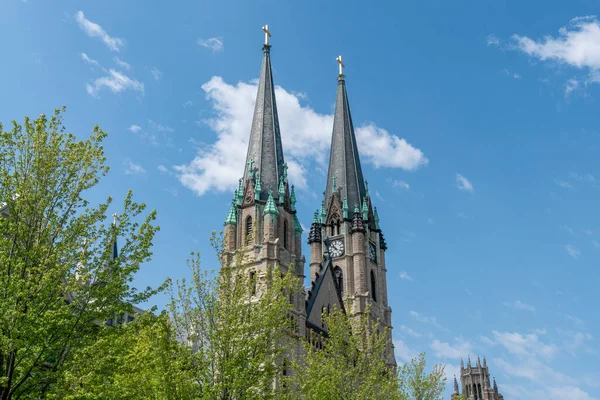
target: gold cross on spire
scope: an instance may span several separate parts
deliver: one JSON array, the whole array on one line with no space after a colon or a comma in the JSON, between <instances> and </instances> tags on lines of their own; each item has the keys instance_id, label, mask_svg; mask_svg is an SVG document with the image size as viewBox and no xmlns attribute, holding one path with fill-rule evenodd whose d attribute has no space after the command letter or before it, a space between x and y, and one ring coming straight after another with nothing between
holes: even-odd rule
<instances>
[{"instance_id":1,"label":"gold cross on spire","mask_svg":"<svg viewBox=\"0 0 600 400\"><path fill-rule=\"evenodd\" d=\"M337 57L336 60L338 62L339 66L339 75L343 75L343 69L345 66L342 60L342 56L341 55Z\"/></svg>"},{"instance_id":2,"label":"gold cross on spire","mask_svg":"<svg viewBox=\"0 0 600 400\"><path fill-rule=\"evenodd\" d=\"M264 30L265 36L265 43L264 43L267 47L269 44L269 37L271 37L272 36L269 30L269 29L268 25L266 25L262 27L263 32Z\"/></svg>"}]
</instances>

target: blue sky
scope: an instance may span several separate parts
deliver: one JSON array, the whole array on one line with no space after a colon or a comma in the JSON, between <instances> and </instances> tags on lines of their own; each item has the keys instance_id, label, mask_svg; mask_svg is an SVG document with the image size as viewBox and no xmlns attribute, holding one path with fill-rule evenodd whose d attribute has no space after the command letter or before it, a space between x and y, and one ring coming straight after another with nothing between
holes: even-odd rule
<instances>
[{"instance_id":1,"label":"blue sky","mask_svg":"<svg viewBox=\"0 0 600 400\"><path fill-rule=\"evenodd\" d=\"M218 265L207 241L212 230L221 230L236 183L241 174L261 57L262 25L269 24L272 32L272 58L285 152L292 182L297 184L299 219L308 228L325 186L325 173L336 87L337 55L343 54L349 97L364 169L387 241L388 286L397 356L400 361L425 350L429 361L446 364L450 377L458 370L461 357L484 355L506 399L600 399L599 317L600 216L597 211L600 186L598 103L600 92L600 30L596 1L520 1L485 2L409 1L366 6L364 2L317 2L231 1L209 2L78 1L4 0L0 5L0 48L3 53L0 78L0 122L36 115L66 104L68 129L84 138L96 123L111 134L105 145L111 173L89 196L96 201L110 194L121 200L128 188L157 212L160 230L155 242L153 261L143 267L135 282L141 287L188 275L185 259L191 250L201 250L206 269Z\"/></svg>"}]
</instances>

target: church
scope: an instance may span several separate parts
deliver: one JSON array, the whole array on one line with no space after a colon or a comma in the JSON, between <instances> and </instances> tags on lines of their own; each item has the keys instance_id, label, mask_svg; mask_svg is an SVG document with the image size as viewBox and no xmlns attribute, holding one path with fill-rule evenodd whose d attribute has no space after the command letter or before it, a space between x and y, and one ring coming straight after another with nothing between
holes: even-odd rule
<instances>
[{"instance_id":1,"label":"church","mask_svg":"<svg viewBox=\"0 0 600 400\"><path fill-rule=\"evenodd\" d=\"M387 247L380 225L380 219L363 176L350 109L342 60L340 55L335 109L325 195L315 214L308 234L310 285L292 299L294 307L293 318L296 338L306 338L317 348L323 348L322 338L328 334L321 315L336 307L343 310L350 316L361 314L369 310L373 318L379 320L382 326L390 328L389 363L395 365L394 350L391 341L391 309L388 303L385 254ZM305 279L305 257L302 252L302 228L298 218L293 182L289 182L282 143L271 64L270 31L264 26L265 40L258 89L248 144L245 168L225 222L225 253L242 252L247 262L242 273L247 273L251 279L264 282L268 274L277 266L285 273L289 270L303 283Z\"/></svg>"}]
</instances>

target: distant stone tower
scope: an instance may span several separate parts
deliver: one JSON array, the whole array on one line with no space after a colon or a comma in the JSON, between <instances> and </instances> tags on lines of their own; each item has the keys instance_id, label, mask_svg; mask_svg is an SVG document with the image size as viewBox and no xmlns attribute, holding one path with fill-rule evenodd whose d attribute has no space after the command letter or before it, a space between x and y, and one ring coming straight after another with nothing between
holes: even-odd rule
<instances>
[{"instance_id":1,"label":"distant stone tower","mask_svg":"<svg viewBox=\"0 0 600 400\"><path fill-rule=\"evenodd\" d=\"M301 283L304 279L304 259L302 255L301 240L302 229L296 214L294 187L289 184L287 174L287 166L284 161L270 58L270 47L267 36L263 48L263 57L253 118L248 146L245 170L234 196L231 207L225 222L225 265L231 265L235 254L241 254L245 257L244 269L236 272L248 274L250 279L256 283L257 295L267 282L267 278L274 268L278 267L283 274L291 268L293 274L298 277ZM295 310L292 316L298 327L296 335L304 335L306 317L303 296L296 292L292 298ZM265 33L269 36L268 27L264 27Z\"/></svg>"},{"instance_id":2,"label":"distant stone tower","mask_svg":"<svg viewBox=\"0 0 600 400\"><path fill-rule=\"evenodd\" d=\"M461 374L460 379L463 399L467 400L504 400L503 395L499 393L495 378L493 381L493 387L490 383L490 376L485 356L483 359L483 365L481 364L479 356L477 359L477 365L474 367L471 366L471 361L469 356L466 369L461 358ZM454 379L454 391L450 399L453 400L460 394L459 386L455 376Z\"/></svg>"},{"instance_id":3,"label":"distant stone tower","mask_svg":"<svg viewBox=\"0 0 600 400\"><path fill-rule=\"evenodd\" d=\"M330 241L330 255L332 259L333 274L341 300L347 304L349 315L363 314L369 305L371 315L380 321L383 326L391 328L391 309L388 304L386 274L385 252L387 248L379 223L379 217L368 190L368 186L363 177L346 88L345 77L340 69L343 65L339 56L340 72L338 76L337 95L326 187L321 209L316 212L309 234L310 256L310 275L313 282L317 279L321 271L325 249L324 241L327 237ZM389 353L389 363L395 364L392 344ZM307 317L312 320L310 313Z\"/></svg>"}]
</instances>

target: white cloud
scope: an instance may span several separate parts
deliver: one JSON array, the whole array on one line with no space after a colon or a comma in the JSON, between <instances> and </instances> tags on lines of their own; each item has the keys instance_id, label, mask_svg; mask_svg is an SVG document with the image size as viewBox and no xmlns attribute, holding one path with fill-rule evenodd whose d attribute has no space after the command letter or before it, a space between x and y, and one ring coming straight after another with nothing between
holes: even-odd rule
<instances>
[{"instance_id":1,"label":"white cloud","mask_svg":"<svg viewBox=\"0 0 600 400\"><path fill-rule=\"evenodd\" d=\"M150 70L151 73L153 77L156 81L158 81L162 78L163 74L162 73L158 68L154 67L153 66Z\"/></svg>"},{"instance_id":2,"label":"white cloud","mask_svg":"<svg viewBox=\"0 0 600 400\"><path fill-rule=\"evenodd\" d=\"M567 251L568 255L575 259L577 259L581 254L580 250L576 247L574 245L568 244L566 245L565 246L565 250Z\"/></svg>"},{"instance_id":3,"label":"white cloud","mask_svg":"<svg viewBox=\"0 0 600 400\"><path fill-rule=\"evenodd\" d=\"M462 175L457 173L456 176L456 187L460 190L471 192L473 192L474 188L472 184L467 178Z\"/></svg>"},{"instance_id":4,"label":"white cloud","mask_svg":"<svg viewBox=\"0 0 600 400\"><path fill-rule=\"evenodd\" d=\"M207 98L212 105L214 117L201 121L217 133L217 142L199 144L197 156L187 164L176 166L181 183L201 196L211 189L222 191L235 189L243 171L257 88L257 82L250 83L240 82L235 85L226 84L221 77L216 76L202 86ZM301 105L299 96L277 85L276 92L279 118L285 155L289 168L290 182L300 188L308 188L306 177L315 169L325 169L333 124L333 115L319 113L307 106ZM356 129L357 141L362 160L378 167L387 167L413 170L428 163L421 151L413 147L404 140L397 137L371 123Z\"/></svg>"},{"instance_id":5,"label":"white cloud","mask_svg":"<svg viewBox=\"0 0 600 400\"><path fill-rule=\"evenodd\" d=\"M555 180L556 184L561 187L566 188L572 188L573 186L568 182L561 180Z\"/></svg>"},{"instance_id":6,"label":"white cloud","mask_svg":"<svg viewBox=\"0 0 600 400\"><path fill-rule=\"evenodd\" d=\"M431 342L430 347L433 350L436 357L444 359L455 359L457 360L464 356L469 354L472 349L472 345L468 342L461 338L456 338L454 346L446 342L442 342L436 339Z\"/></svg>"},{"instance_id":7,"label":"white cloud","mask_svg":"<svg viewBox=\"0 0 600 400\"><path fill-rule=\"evenodd\" d=\"M584 83L593 82L600 82L600 23L595 16L586 16L572 19L567 26L560 28L557 37L548 35L538 41L525 36L513 35L514 48L540 60L552 60L575 68L587 70L588 75ZM582 85L580 80L572 78L568 80L565 86L565 96L569 94Z\"/></svg>"},{"instance_id":8,"label":"white cloud","mask_svg":"<svg viewBox=\"0 0 600 400\"><path fill-rule=\"evenodd\" d=\"M418 332L417 332L410 328L404 325L401 325L399 330L409 335L417 338L422 337L422 334Z\"/></svg>"},{"instance_id":9,"label":"white cloud","mask_svg":"<svg viewBox=\"0 0 600 400\"><path fill-rule=\"evenodd\" d=\"M214 52L219 52L224 50L224 45L223 38L219 37L211 37L213 38L203 39L199 39L197 43L201 46L209 49L213 51Z\"/></svg>"},{"instance_id":10,"label":"white cloud","mask_svg":"<svg viewBox=\"0 0 600 400\"><path fill-rule=\"evenodd\" d=\"M530 358L536 356L540 356L547 359L551 359L558 351L558 348L552 344L546 344L539 340L538 334L533 333L529 334L525 334L493 331L494 341L507 349L511 353L518 356L522 356Z\"/></svg>"},{"instance_id":11,"label":"white cloud","mask_svg":"<svg viewBox=\"0 0 600 400\"><path fill-rule=\"evenodd\" d=\"M558 329L558 332L566 339L565 346L566 351L573 356L576 356L576 353L582 348L589 350L586 346L587 341L593 340L593 335L587 332L567 330Z\"/></svg>"},{"instance_id":12,"label":"white cloud","mask_svg":"<svg viewBox=\"0 0 600 400\"><path fill-rule=\"evenodd\" d=\"M135 163L129 159L126 159L124 162L125 168L126 166L125 173L127 175L134 175L143 174L147 171L140 165Z\"/></svg>"},{"instance_id":13,"label":"white cloud","mask_svg":"<svg viewBox=\"0 0 600 400\"><path fill-rule=\"evenodd\" d=\"M487 46L498 46L500 45L500 41L495 35L491 34L486 37L486 42Z\"/></svg>"},{"instance_id":14,"label":"white cloud","mask_svg":"<svg viewBox=\"0 0 600 400\"><path fill-rule=\"evenodd\" d=\"M125 90L130 89L144 93L144 84L110 68L108 76L102 77L97 79L91 84L87 84L86 87L88 93L93 96L97 96L99 91L104 87L115 93L119 93Z\"/></svg>"},{"instance_id":15,"label":"white cloud","mask_svg":"<svg viewBox=\"0 0 600 400\"><path fill-rule=\"evenodd\" d=\"M418 352L408 347L405 342L401 339L394 339L393 341L394 347L394 351L396 359L400 361L401 363L405 363L410 362L412 358L418 356Z\"/></svg>"},{"instance_id":16,"label":"white cloud","mask_svg":"<svg viewBox=\"0 0 600 400\"><path fill-rule=\"evenodd\" d=\"M164 173L168 173L170 172L166 166L162 165L158 165L158 167L157 167L160 172Z\"/></svg>"},{"instance_id":17,"label":"white cloud","mask_svg":"<svg viewBox=\"0 0 600 400\"><path fill-rule=\"evenodd\" d=\"M89 57L87 54L82 52L83 53L80 53L83 60L87 63L91 65L99 65L98 61L90 58Z\"/></svg>"},{"instance_id":18,"label":"white cloud","mask_svg":"<svg viewBox=\"0 0 600 400\"><path fill-rule=\"evenodd\" d=\"M401 271L399 276L400 276L401 279L406 280L412 281L414 279L405 271Z\"/></svg>"},{"instance_id":19,"label":"white cloud","mask_svg":"<svg viewBox=\"0 0 600 400\"><path fill-rule=\"evenodd\" d=\"M79 26L88 36L93 37L98 37L107 45L110 50L118 52L125 44L123 40L119 38L114 38L109 35L101 26L85 18L83 11L78 11L75 15L76 20Z\"/></svg>"},{"instance_id":20,"label":"white cloud","mask_svg":"<svg viewBox=\"0 0 600 400\"><path fill-rule=\"evenodd\" d=\"M425 316L415 311L410 311L409 314L416 320L420 322L430 324L438 328L443 329L444 329L437 321L436 317L431 317Z\"/></svg>"},{"instance_id":21,"label":"white cloud","mask_svg":"<svg viewBox=\"0 0 600 400\"><path fill-rule=\"evenodd\" d=\"M117 65L126 70L130 70L131 69L131 65L130 64L126 62L121 60L119 57L115 57L114 60Z\"/></svg>"},{"instance_id":22,"label":"white cloud","mask_svg":"<svg viewBox=\"0 0 600 400\"><path fill-rule=\"evenodd\" d=\"M137 133L142 130L141 126L137 125L133 124L135 125L132 125L127 129L134 133Z\"/></svg>"},{"instance_id":23,"label":"white cloud","mask_svg":"<svg viewBox=\"0 0 600 400\"><path fill-rule=\"evenodd\" d=\"M380 128L370 123L356 129L357 143L361 153L361 156L376 167L383 167L400 168L411 171L416 169L428 163L428 159L423 155L422 151L411 146L407 141L389 133L384 128Z\"/></svg>"},{"instance_id":24,"label":"white cloud","mask_svg":"<svg viewBox=\"0 0 600 400\"><path fill-rule=\"evenodd\" d=\"M174 132L174 129L168 126L163 125L152 120L148 120L149 125L157 131L160 132L166 133L170 133Z\"/></svg>"},{"instance_id":25,"label":"white cloud","mask_svg":"<svg viewBox=\"0 0 600 400\"><path fill-rule=\"evenodd\" d=\"M391 183L394 188L397 188L405 190L410 190L410 185L406 182L402 180L389 179L388 181Z\"/></svg>"},{"instance_id":26,"label":"white cloud","mask_svg":"<svg viewBox=\"0 0 600 400\"><path fill-rule=\"evenodd\" d=\"M600 23L594 16L573 18L567 26L561 28L557 37L547 36L542 39L537 41L525 36L513 35L514 40L517 48L522 51L541 60L555 60L579 68L587 67L593 69L600 69Z\"/></svg>"},{"instance_id":27,"label":"white cloud","mask_svg":"<svg viewBox=\"0 0 600 400\"><path fill-rule=\"evenodd\" d=\"M503 303L505 306L514 308L518 310L523 310L533 312L535 312L535 307L532 305L524 303L519 300L515 300L517 301L509 302L505 302Z\"/></svg>"}]
</instances>

